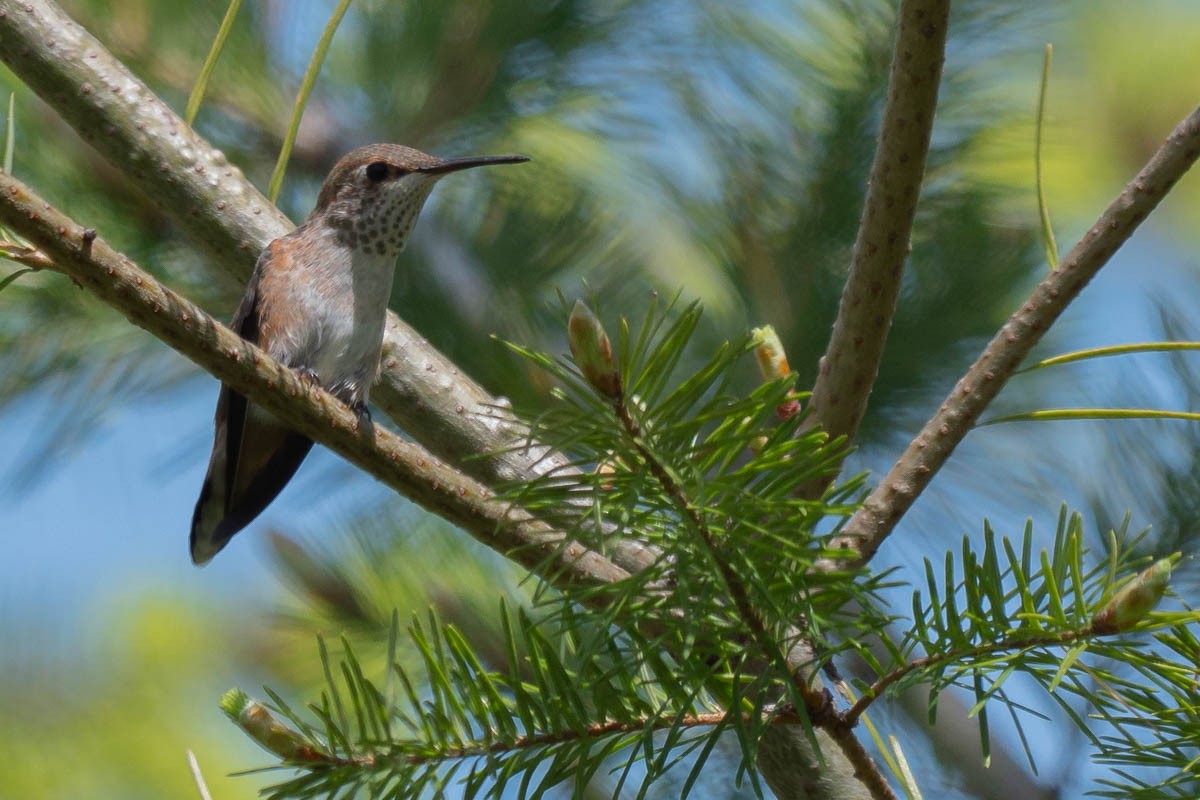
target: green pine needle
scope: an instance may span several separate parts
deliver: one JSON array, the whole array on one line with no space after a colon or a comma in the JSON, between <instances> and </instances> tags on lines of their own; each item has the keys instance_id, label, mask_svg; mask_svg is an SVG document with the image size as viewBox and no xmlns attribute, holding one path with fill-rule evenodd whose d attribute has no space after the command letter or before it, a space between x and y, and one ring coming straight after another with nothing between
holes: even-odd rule
<instances>
[{"instance_id":1,"label":"green pine needle","mask_svg":"<svg viewBox=\"0 0 1200 800\"><path fill-rule=\"evenodd\" d=\"M10 93L6 117L6 130L3 151L3 172L11 174L13 169L15 145L15 92Z\"/></svg>"},{"instance_id":2,"label":"green pine needle","mask_svg":"<svg viewBox=\"0 0 1200 800\"><path fill-rule=\"evenodd\" d=\"M1078 409L1044 409L995 417L978 423L979 427L1013 422L1032 421L1080 420L1168 419L1195 421L1200 421L1200 412L1175 411L1156 409L1122 409L1080 408Z\"/></svg>"},{"instance_id":3,"label":"green pine needle","mask_svg":"<svg viewBox=\"0 0 1200 800\"><path fill-rule=\"evenodd\" d=\"M36 271L31 268L24 268L16 271L0 279L0 293L19 278L24 275Z\"/></svg>"},{"instance_id":4,"label":"green pine needle","mask_svg":"<svg viewBox=\"0 0 1200 800\"><path fill-rule=\"evenodd\" d=\"M243 0L231 0L209 52L203 64L199 75L187 102L184 118L187 124L191 127L197 115L210 78L230 33Z\"/></svg>"},{"instance_id":5,"label":"green pine needle","mask_svg":"<svg viewBox=\"0 0 1200 800\"><path fill-rule=\"evenodd\" d=\"M330 45L344 15L350 6L351 0L340 0L325 27L304 75L298 92L287 132L283 141L278 159L270 180L268 196L272 203L276 202L304 112Z\"/></svg>"},{"instance_id":6,"label":"green pine needle","mask_svg":"<svg viewBox=\"0 0 1200 800\"><path fill-rule=\"evenodd\" d=\"M1159 342L1137 343L1085 349L1071 352L1042 360L1028 367L1023 368L1020 372L1029 372L1043 368L1099 358L1149 352L1168 352L1200 350L1200 342L1181 341L1183 342Z\"/></svg>"},{"instance_id":7,"label":"green pine needle","mask_svg":"<svg viewBox=\"0 0 1200 800\"><path fill-rule=\"evenodd\" d=\"M1046 44L1038 101L1036 119L1035 150L1035 177L1042 239L1048 263L1051 269L1055 268L1059 262L1058 250L1045 193L1042 168L1042 146L1046 99L1053 49L1051 44Z\"/></svg>"}]
</instances>

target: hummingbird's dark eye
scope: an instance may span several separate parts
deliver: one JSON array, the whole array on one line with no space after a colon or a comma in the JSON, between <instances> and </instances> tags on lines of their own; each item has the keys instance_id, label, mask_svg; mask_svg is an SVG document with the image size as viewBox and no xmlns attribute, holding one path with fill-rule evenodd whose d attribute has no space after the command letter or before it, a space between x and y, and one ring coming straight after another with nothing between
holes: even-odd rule
<instances>
[{"instance_id":1,"label":"hummingbird's dark eye","mask_svg":"<svg viewBox=\"0 0 1200 800\"><path fill-rule=\"evenodd\" d=\"M373 162L366 167L365 173L368 179L374 183L379 183L388 177L390 171L388 163L382 162Z\"/></svg>"}]
</instances>

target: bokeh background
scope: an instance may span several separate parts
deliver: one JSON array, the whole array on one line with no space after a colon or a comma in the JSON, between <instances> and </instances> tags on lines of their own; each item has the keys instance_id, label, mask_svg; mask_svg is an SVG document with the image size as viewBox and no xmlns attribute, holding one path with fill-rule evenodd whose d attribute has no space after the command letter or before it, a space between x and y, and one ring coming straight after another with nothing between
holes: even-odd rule
<instances>
[{"instance_id":1,"label":"bokeh background","mask_svg":"<svg viewBox=\"0 0 1200 800\"><path fill-rule=\"evenodd\" d=\"M296 221L309 211L325 171L344 151L371 141L398 141L444 155L523 152L534 160L521 168L467 173L440 184L399 264L392 306L491 390L535 410L550 387L490 337L564 350L558 296L594 292L608 317L641 315L652 291L702 300L707 312L694 355L764 322L778 328L805 386L826 342L859 213L888 66L892 4L873 0L409 0L357 0L339 30L302 127L279 205ZM226 688L270 685L296 701L311 699L320 679L314 634L349 635L370 658L391 613L434 608L486 644L498 596L525 597L507 564L318 449L286 492L207 569L187 561L187 525L207 460L216 381L58 276L26 275L0 295L0 593L0 798L184 798L194 792L184 753L193 749L216 799L248 798L279 775L227 776L270 760L221 717L215 702ZM883 471L1000 322L1044 271L1034 190L1033 117L1045 42L1056 45L1044 153L1047 198L1064 252L1200 96L1200 6L1184 1L975 2L956 3L932 160L898 315L852 471ZM915 565L981 530L985 516L1001 534L1018 535L1027 517L1047 536L1063 502L1084 512L1095 541L1112 526L1153 527L1146 548L1194 550L1200 469L1197 428L1184 422L1066 422L994 426L974 432L875 561L911 581ZM54 113L0 67L0 101L15 91L17 176L218 316L230 316L242 288L215 274L157 206L98 158ZM1040 352L1159 338L1198 339L1200 179L1189 176L1055 328ZM262 0L245 3L196 125L265 188L302 73L334 3L327 0ZM1023 718L1038 768L1033 775L1010 723L998 719L992 771L953 748L965 735L946 720L934 731L899 707L878 720L901 736L927 797L1079 797L1104 771L1087 763L1085 743L1044 697L1016 695L1050 719ZM67 10L181 111L225 9L225 0L61 0ZM1198 408L1196 358L1146 355L1019 376L1003 393L996 411L1063 406ZM703 797L743 796L716 764ZM1185 597L1197 584L1186 572L1176 587Z\"/></svg>"}]
</instances>

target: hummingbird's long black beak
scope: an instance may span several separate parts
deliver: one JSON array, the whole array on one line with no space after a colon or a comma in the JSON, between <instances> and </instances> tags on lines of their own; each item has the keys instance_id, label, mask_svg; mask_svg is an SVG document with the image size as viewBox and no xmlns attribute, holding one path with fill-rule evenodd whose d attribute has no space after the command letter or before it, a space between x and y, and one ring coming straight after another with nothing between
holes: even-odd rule
<instances>
[{"instance_id":1,"label":"hummingbird's long black beak","mask_svg":"<svg viewBox=\"0 0 1200 800\"><path fill-rule=\"evenodd\" d=\"M438 175L481 166L522 163L530 160L528 156L514 155L463 157L442 160L429 166L422 167L418 171L425 174Z\"/></svg>"}]
</instances>

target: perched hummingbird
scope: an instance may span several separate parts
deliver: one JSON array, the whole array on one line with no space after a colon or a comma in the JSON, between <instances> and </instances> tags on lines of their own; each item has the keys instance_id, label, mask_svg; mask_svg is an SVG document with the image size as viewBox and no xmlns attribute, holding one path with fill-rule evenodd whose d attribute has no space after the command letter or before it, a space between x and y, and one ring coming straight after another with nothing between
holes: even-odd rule
<instances>
[{"instance_id":1,"label":"perched hummingbird","mask_svg":"<svg viewBox=\"0 0 1200 800\"><path fill-rule=\"evenodd\" d=\"M480 166L526 162L522 155L441 159L401 145L377 144L353 150L335 165L321 188L315 209L298 229L270 243L259 258L231 328L279 360L324 387L366 419L369 389L377 374L396 257L405 246L418 214L436 182L451 172ZM314 443L222 384L215 416L215 439L208 469L194 513L190 537L192 562L206 564L237 533L265 509L294 474Z\"/></svg>"}]
</instances>

